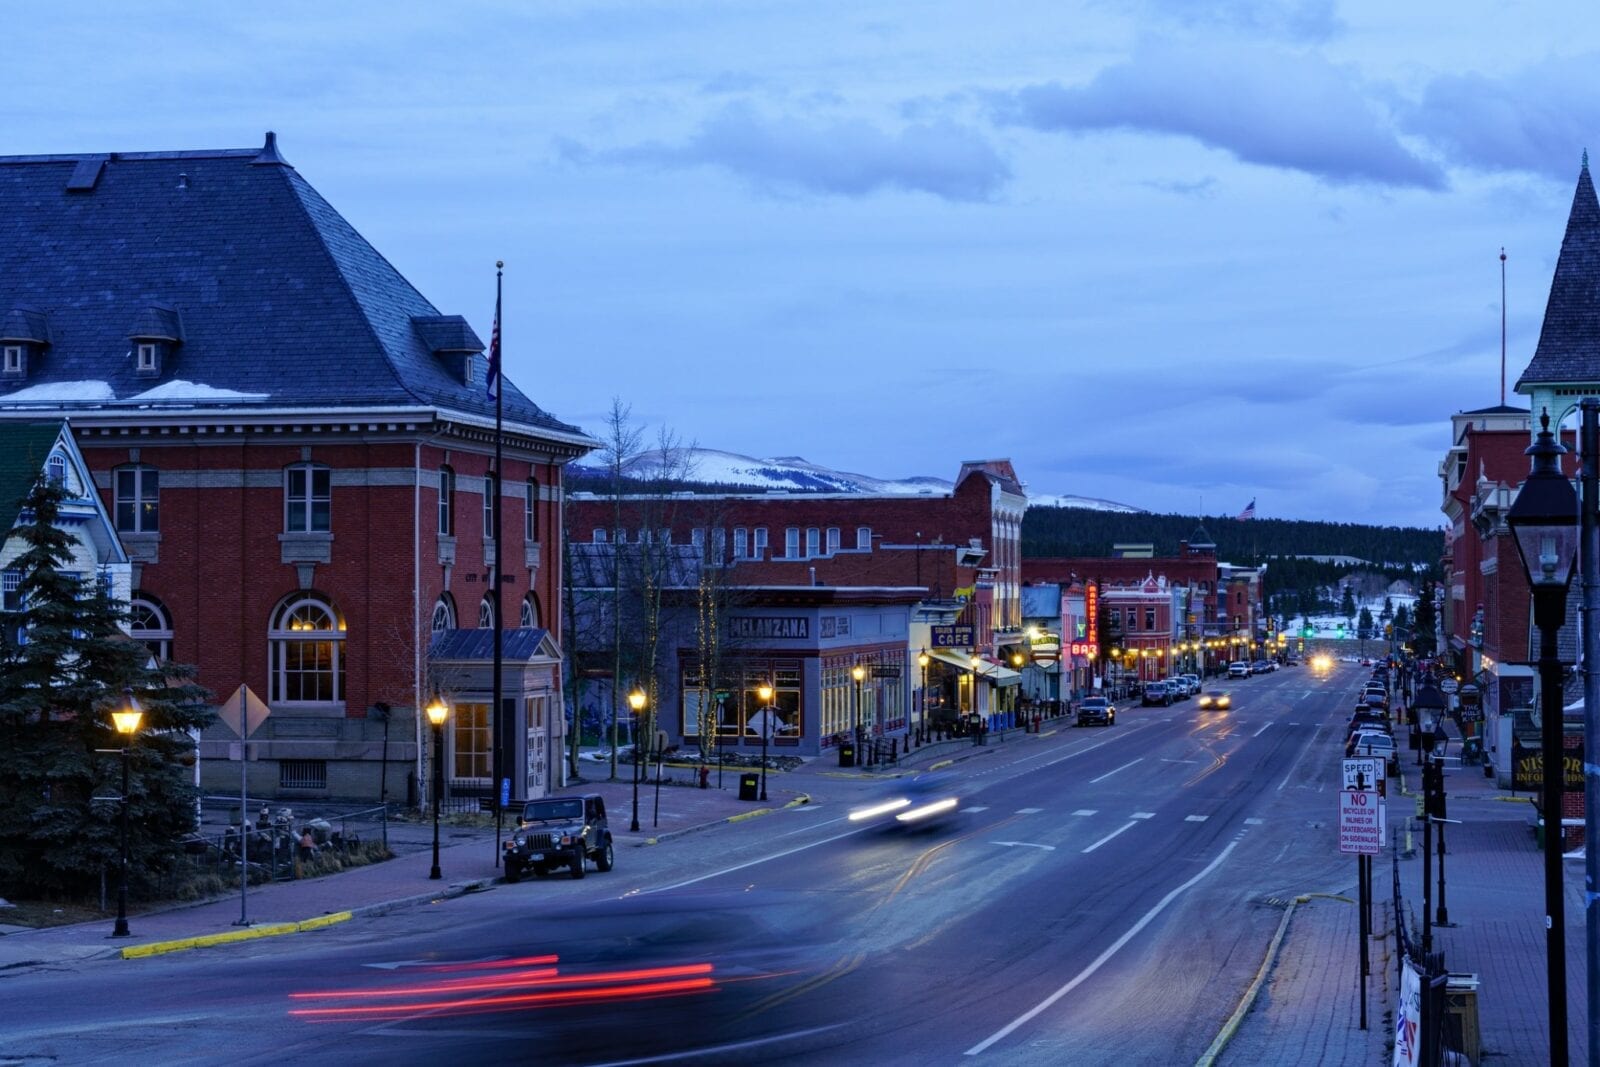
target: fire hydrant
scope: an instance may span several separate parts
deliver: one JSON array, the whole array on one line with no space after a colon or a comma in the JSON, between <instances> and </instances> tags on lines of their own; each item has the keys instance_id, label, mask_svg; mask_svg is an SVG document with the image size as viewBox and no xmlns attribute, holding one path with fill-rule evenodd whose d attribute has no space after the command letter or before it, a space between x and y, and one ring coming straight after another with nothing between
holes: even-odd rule
<instances>
[{"instance_id":1,"label":"fire hydrant","mask_svg":"<svg viewBox=\"0 0 1600 1067\"><path fill-rule=\"evenodd\" d=\"M707 765L701 764L698 769L699 779L699 788L704 789L709 788L709 781L710 771Z\"/></svg>"}]
</instances>

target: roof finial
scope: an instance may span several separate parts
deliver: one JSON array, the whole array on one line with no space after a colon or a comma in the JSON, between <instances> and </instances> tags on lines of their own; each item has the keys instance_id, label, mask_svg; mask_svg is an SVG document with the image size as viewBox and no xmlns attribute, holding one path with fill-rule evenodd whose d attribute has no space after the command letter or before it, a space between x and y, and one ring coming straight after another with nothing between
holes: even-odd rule
<instances>
[{"instance_id":1,"label":"roof finial","mask_svg":"<svg viewBox=\"0 0 1600 1067\"><path fill-rule=\"evenodd\" d=\"M289 166L278 150L274 131L267 131L265 138L265 142L262 148L252 162L256 165L280 165Z\"/></svg>"},{"instance_id":2,"label":"roof finial","mask_svg":"<svg viewBox=\"0 0 1600 1067\"><path fill-rule=\"evenodd\" d=\"M1587 149L1585 148L1582 155L1582 170L1587 171L1588 169L1588 158Z\"/></svg>"}]
</instances>

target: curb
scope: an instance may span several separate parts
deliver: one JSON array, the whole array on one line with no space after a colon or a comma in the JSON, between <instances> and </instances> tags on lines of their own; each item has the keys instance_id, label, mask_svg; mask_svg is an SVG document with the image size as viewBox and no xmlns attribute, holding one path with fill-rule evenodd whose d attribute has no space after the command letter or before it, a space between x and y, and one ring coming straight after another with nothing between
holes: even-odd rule
<instances>
[{"instance_id":1,"label":"curb","mask_svg":"<svg viewBox=\"0 0 1600 1067\"><path fill-rule=\"evenodd\" d=\"M736 823L811 803L810 795L802 793L795 799L779 807L764 807L736 814L693 826L671 831L648 838L639 843L642 846L652 846L668 840L711 829L727 823Z\"/></svg>"},{"instance_id":2,"label":"curb","mask_svg":"<svg viewBox=\"0 0 1600 1067\"><path fill-rule=\"evenodd\" d=\"M1291 900L1270 943L1265 957L1254 979L1234 1011L1211 1044L1196 1063L1196 1067L1212 1067L1236 1033L1245 1016L1252 1008L1261 988L1274 965L1292 916L1298 905L1309 902L1310 895L1301 895Z\"/></svg>"},{"instance_id":3,"label":"curb","mask_svg":"<svg viewBox=\"0 0 1600 1067\"><path fill-rule=\"evenodd\" d=\"M376 916L401 908L459 896L489 888L492 879L479 879L462 883L454 883L442 892L418 894L297 921L254 926L226 932L125 947L115 954L123 959L147 958L172 953L316 930L352 920L357 917Z\"/></svg>"}]
</instances>

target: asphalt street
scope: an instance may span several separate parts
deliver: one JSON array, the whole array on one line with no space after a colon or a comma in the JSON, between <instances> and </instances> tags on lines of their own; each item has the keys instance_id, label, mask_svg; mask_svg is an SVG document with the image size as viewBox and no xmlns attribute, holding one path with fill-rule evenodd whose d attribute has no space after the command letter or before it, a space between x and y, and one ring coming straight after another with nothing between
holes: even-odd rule
<instances>
[{"instance_id":1,"label":"asphalt street","mask_svg":"<svg viewBox=\"0 0 1600 1067\"><path fill-rule=\"evenodd\" d=\"M992 745L951 772L963 805L945 820L916 831L861 828L846 813L892 785L841 778L834 799L655 847L620 850L614 872L535 881L338 926L311 936L141 961L134 986L128 961L87 963L3 982L11 1014L0 1061L149 1062L433 1062L470 1056L566 1063L726 1062L861 1063L1195 1063L1256 975L1287 896L1351 890L1355 863L1337 853L1333 826L1345 713L1367 671L1345 666L1324 677L1302 667L1230 683L1230 711L1201 711L1191 699L1167 708L1124 706L1115 727L1062 731L1042 745Z\"/></svg>"}]
</instances>

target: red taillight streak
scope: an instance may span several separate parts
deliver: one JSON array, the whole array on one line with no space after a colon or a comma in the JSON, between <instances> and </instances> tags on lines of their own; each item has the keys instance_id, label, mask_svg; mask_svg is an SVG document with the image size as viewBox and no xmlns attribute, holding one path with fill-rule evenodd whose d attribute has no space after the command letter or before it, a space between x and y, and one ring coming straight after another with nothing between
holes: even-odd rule
<instances>
[{"instance_id":1,"label":"red taillight streak","mask_svg":"<svg viewBox=\"0 0 1600 1067\"><path fill-rule=\"evenodd\" d=\"M435 965L419 968L421 970L443 972L502 969L516 967L557 964L559 958L556 954L518 958L493 961L483 961L471 963Z\"/></svg>"},{"instance_id":2,"label":"red taillight streak","mask_svg":"<svg viewBox=\"0 0 1600 1067\"><path fill-rule=\"evenodd\" d=\"M456 993L520 987L556 976L558 972L554 967L535 971L525 971L492 977L453 980L435 984L367 990L346 990L290 993L290 999L363 998Z\"/></svg>"},{"instance_id":3,"label":"red taillight streak","mask_svg":"<svg viewBox=\"0 0 1600 1067\"><path fill-rule=\"evenodd\" d=\"M559 990L477 999L440 1001L398 1005L381 1005L350 1007L293 1009L288 1014L305 1018L379 1018L402 1014L433 1011L452 1012L484 1012L576 1002L637 999L706 991L716 988L711 978L694 978L675 981L580 989Z\"/></svg>"}]
</instances>

